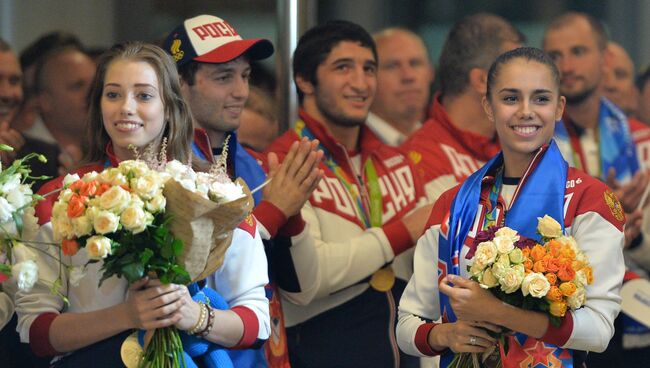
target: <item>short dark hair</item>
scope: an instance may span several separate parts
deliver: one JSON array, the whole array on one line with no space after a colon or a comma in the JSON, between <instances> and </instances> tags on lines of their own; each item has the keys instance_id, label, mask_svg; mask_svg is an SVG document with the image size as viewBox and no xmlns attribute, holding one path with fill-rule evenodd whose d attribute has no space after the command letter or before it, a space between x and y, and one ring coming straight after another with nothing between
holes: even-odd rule
<instances>
[{"instance_id":1,"label":"short dark hair","mask_svg":"<svg viewBox=\"0 0 650 368\"><path fill-rule=\"evenodd\" d=\"M469 84L469 72L474 68L488 69L497 56L503 52L502 48L504 43L508 41L521 44L525 42L525 36L504 18L496 15L485 13L478 13L464 18L457 22L450 31L443 47L439 60L438 73L441 86L441 92L443 96L457 96L464 92Z\"/></svg>"},{"instance_id":2,"label":"short dark hair","mask_svg":"<svg viewBox=\"0 0 650 368\"><path fill-rule=\"evenodd\" d=\"M333 48L341 42L345 41L358 42L361 46L370 49L376 62L377 54L375 43L369 33L362 27L352 22L341 20L333 20L321 25L316 26L308 30L300 39L293 55L293 76L295 82L297 75L315 85L317 84L316 72L318 67L327 57ZM303 102L304 95L296 83L296 89L301 103Z\"/></svg>"},{"instance_id":3,"label":"short dark hair","mask_svg":"<svg viewBox=\"0 0 650 368\"><path fill-rule=\"evenodd\" d=\"M574 22L579 19L583 19L587 21L595 37L598 46L601 51L606 49L609 39L603 23L593 16L586 13L576 12L567 12L552 21L547 28L544 35L544 42L549 31L556 30Z\"/></svg>"},{"instance_id":4,"label":"short dark hair","mask_svg":"<svg viewBox=\"0 0 650 368\"><path fill-rule=\"evenodd\" d=\"M497 57L488 72L486 97L490 99L492 89L502 67L504 65L515 59L522 58L528 61L534 61L544 65L549 69L554 80L555 85L559 90L560 80L560 73L554 61L542 50L532 47L521 47L506 52Z\"/></svg>"},{"instance_id":5,"label":"short dark hair","mask_svg":"<svg viewBox=\"0 0 650 368\"><path fill-rule=\"evenodd\" d=\"M53 50L65 47L74 47L80 50L83 50L83 46L79 39L73 34L61 31L54 31L43 35L28 46L22 52L20 56L20 63L22 68L24 69L36 63L45 55Z\"/></svg>"},{"instance_id":6,"label":"short dark hair","mask_svg":"<svg viewBox=\"0 0 650 368\"><path fill-rule=\"evenodd\" d=\"M202 63L192 60L191 60L186 63L179 66L177 63L178 74L182 81L190 86L193 86L195 82L195 75L199 68Z\"/></svg>"}]
</instances>

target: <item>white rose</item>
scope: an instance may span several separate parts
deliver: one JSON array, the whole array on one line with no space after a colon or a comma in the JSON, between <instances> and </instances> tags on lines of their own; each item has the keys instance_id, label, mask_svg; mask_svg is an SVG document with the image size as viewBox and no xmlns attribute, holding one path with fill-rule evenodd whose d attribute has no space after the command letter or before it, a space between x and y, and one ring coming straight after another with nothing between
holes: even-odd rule
<instances>
[{"instance_id":1,"label":"white rose","mask_svg":"<svg viewBox=\"0 0 650 368\"><path fill-rule=\"evenodd\" d=\"M103 171L99 176L99 181L110 184L114 186L118 186L127 184L127 178L118 169L114 168L110 168Z\"/></svg>"},{"instance_id":2,"label":"white rose","mask_svg":"<svg viewBox=\"0 0 650 368\"><path fill-rule=\"evenodd\" d=\"M575 276L574 281L576 283L577 288L583 287L588 284L588 279L586 274L584 270L583 269L576 271L576 278Z\"/></svg>"},{"instance_id":3,"label":"white rose","mask_svg":"<svg viewBox=\"0 0 650 368\"><path fill-rule=\"evenodd\" d=\"M5 197L0 197L0 222L6 222L12 219L12 213L17 209L7 201Z\"/></svg>"},{"instance_id":4,"label":"white rose","mask_svg":"<svg viewBox=\"0 0 650 368\"><path fill-rule=\"evenodd\" d=\"M513 250L514 250L514 244L511 238L510 237L500 236L496 236L492 241L495 245L497 249L497 251L501 254L507 254Z\"/></svg>"},{"instance_id":5,"label":"white rose","mask_svg":"<svg viewBox=\"0 0 650 368\"><path fill-rule=\"evenodd\" d=\"M79 285L79 283L85 276L85 267L83 266L74 266L69 268L68 279L71 285L75 287Z\"/></svg>"},{"instance_id":6,"label":"white rose","mask_svg":"<svg viewBox=\"0 0 650 368\"><path fill-rule=\"evenodd\" d=\"M12 275L16 282L19 290L27 292L31 291L32 288L38 279L38 267L35 261L31 260L26 260L16 264L12 266Z\"/></svg>"},{"instance_id":7,"label":"white rose","mask_svg":"<svg viewBox=\"0 0 650 368\"><path fill-rule=\"evenodd\" d=\"M70 238L74 237L74 231L72 225L70 221L67 217L61 217L52 220L53 235L54 241L60 241L64 238Z\"/></svg>"},{"instance_id":8,"label":"white rose","mask_svg":"<svg viewBox=\"0 0 650 368\"><path fill-rule=\"evenodd\" d=\"M573 310L575 310L581 307L585 304L586 300L586 291L584 287L578 287L574 293L570 296L567 299L567 303L569 307Z\"/></svg>"},{"instance_id":9,"label":"white rose","mask_svg":"<svg viewBox=\"0 0 650 368\"><path fill-rule=\"evenodd\" d=\"M521 285L522 292L524 296L531 295L536 298L541 298L545 296L548 292L550 288L550 284L546 277L540 273L532 272L527 275L524 278Z\"/></svg>"},{"instance_id":10,"label":"white rose","mask_svg":"<svg viewBox=\"0 0 650 368\"><path fill-rule=\"evenodd\" d=\"M177 160L172 160L166 164L165 171L169 174L170 174L172 178L177 179L181 178L184 174L187 171L188 167Z\"/></svg>"},{"instance_id":11,"label":"white rose","mask_svg":"<svg viewBox=\"0 0 650 368\"><path fill-rule=\"evenodd\" d=\"M67 216L67 209L68 205L65 201L59 200L53 205L52 212L52 217L54 218L58 218L62 217Z\"/></svg>"},{"instance_id":12,"label":"white rose","mask_svg":"<svg viewBox=\"0 0 650 368\"><path fill-rule=\"evenodd\" d=\"M84 175L82 179L83 181L87 183L98 179L99 173L95 172L97 171L92 171L85 174Z\"/></svg>"},{"instance_id":13,"label":"white rose","mask_svg":"<svg viewBox=\"0 0 650 368\"><path fill-rule=\"evenodd\" d=\"M68 189L64 189L60 194L58 200L59 201L66 202L66 203L70 201L70 199L74 193L72 190Z\"/></svg>"},{"instance_id":14,"label":"white rose","mask_svg":"<svg viewBox=\"0 0 650 368\"><path fill-rule=\"evenodd\" d=\"M160 212L164 212L166 205L166 199L163 194L160 192L155 195L146 203L146 207L147 211L151 211L150 212L155 214Z\"/></svg>"},{"instance_id":15,"label":"white rose","mask_svg":"<svg viewBox=\"0 0 650 368\"><path fill-rule=\"evenodd\" d=\"M23 232L22 237L23 239L32 240L37 235L39 228L38 219L35 215L35 211L34 207L28 207L23 210Z\"/></svg>"},{"instance_id":16,"label":"white rose","mask_svg":"<svg viewBox=\"0 0 650 368\"><path fill-rule=\"evenodd\" d=\"M80 178L78 174L68 174L64 177L63 182L63 186L66 187L79 180L80 180Z\"/></svg>"},{"instance_id":17,"label":"white rose","mask_svg":"<svg viewBox=\"0 0 650 368\"><path fill-rule=\"evenodd\" d=\"M93 228L97 233L102 234L112 233L116 231L118 227L120 220L118 216L111 212L107 211L101 211L94 217L93 222Z\"/></svg>"},{"instance_id":18,"label":"white rose","mask_svg":"<svg viewBox=\"0 0 650 368\"><path fill-rule=\"evenodd\" d=\"M204 198L209 198L208 195L209 197L210 186L213 180L214 180L210 174L202 172L198 172L197 175L196 184L197 188L197 192L201 194Z\"/></svg>"},{"instance_id":19,"label":"white rose","mask_svg":"<svg viewBox=\"0 0 650 368\"><path fill-rule=\"evenodd\" d=\"M97 235L91 237L87 239L86 244L86 250L90 259L99 260L105 258L112 253L111 243L109 239L103 236Z\"/></svg>"},{"instance_id":20,"label":"white rose","mask_svg":"<svg viewBox=\"0 0 650 368\"><path fill-rule=\"evenodd\" d=\"M149 173L143 176L131 179L130 185L136 194L147 200L153 197L154 194L160 190L161 183L155 173Z\"/></svg>"},{"instance_id":21,"label":"white rose","mask_svg":"<svg viewBox=\"0 0 650 368\"><path fill-rule=\"evenodd\" d=\"M118 168L121 172L126 175L130 172L134 174L138 177L145 175L150 171L151 171L145 162L137 160L128 160L120 162Z\"/></svg>"},{"instance_id":22,"label":"white rose","mask_svg":"<svg viewBox=\"0 0 650 368\"><path fill-rule=\"evenodd\" d=\"M514 230L508 227L503 227L501 228L495 232L495 237L506 237L511 239L513 243L519 240L520 238L516 230Z\"/></svg>"},{"instance_id":23,"label":"white rose","mask_svg":"<svg viewBox=\"0 0 650 368\"><path fill-rule=\"evenodd\" d=\"M146 226L146 217L144 212L141 206L128 206L122 213L120 217L120 221L124 227L126 229L133 232L135 234L139 233L145 230Z\"/></svg>"},{"instance_id":24,"label":"white rose","mask_svg":"<svg viewBox=\"0 0 650 368\"><path fill-rule=\"evenodd\" d=\"M512 293L518 290L521 285L525 275L525 271L523 265L517 265L505 270L502 276L499 280L499 282L503 291L508 294Z\"/></svg>"},{"instance_id":25,"label":"white rose","mask_svg":"<svg viewBox=\"0 0 650 368\"><path fill-rule=\"evenodd\" d=\"M511 265L510 258L509 260L509 255L505 254L501 254L503 255L498 255L496 260L492 268L494 274L498 279L502 278L506 270L510 269Z\"/></svg>"},{"instance_id":26,"label":"white rose","mask_svg":"<svg viewBox=\"0 0 650 368\"><path fill-rule=\"evenodd\" d=\"M76 237L80 237L88 235L92 232L93 228L93 222L86 216L79 216L79 217L71 219L71 223L74 234Z\"/></svg>"},{"instance_id":27,"label":"white rose","mask_svg":"<svg viewBox=\"0 0 650 368\"><path fill-rule=\"evenodd\" d=\"M473 264L477 266L481 270L495 261L497 255L497 251L496 246L491 241L480 243L477 247L473 259Z\"/></svg>"},{"instance_id":28,"label":"white rose","mask_svg":"<svg viewBox=\"0 0 650 368\"><path fill-rule=\"evenodd\" d=\"M499 283L497 279L494 275L491 268L487 268L481 276L479 280L480 284L480 286L487 289L487 288L491 288L497 286Z\"/></svg>"},{"instance_id":29,"label":"white rose","mask_svg":"<svg viewBox=\"0 0 650 368\"><path fill-rule=\"evenodd\" d=\"M541 236L547 238L557 238L562 236L562 229L560 224L556 220L546 214L543 218L538 218L538 225L537 229Z\"/></svg>"},{"instance_id":30,"label":"white rose","mask_svg":"<svg viewBox=\"0 0 650 368\"><path fill-rule=\"evenodd\" d=\"M99 204L101 208L107 210L111 211L115 213L120 213L129 205L130 201L130 193L122 188L118 186L113 186L101 195Z\"/></svg>"},{"instance_id":31,"label":"white rose","mask_svg":"<svg viewBox=\"0 0 650 368\"><path fill-rule=\"evenodd\" d=\"M211 200L219 203L224 202L230 202L238 199L244 196L243 189L239 184L231 182L224 183L213 181L210 186L209 196Z\"/></svg>"}]
</instances>

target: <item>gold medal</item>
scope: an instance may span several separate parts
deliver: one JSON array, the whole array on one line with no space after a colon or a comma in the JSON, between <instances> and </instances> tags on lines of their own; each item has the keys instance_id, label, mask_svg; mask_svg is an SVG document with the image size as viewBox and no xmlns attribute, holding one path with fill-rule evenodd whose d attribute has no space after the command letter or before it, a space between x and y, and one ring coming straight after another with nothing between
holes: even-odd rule
<instances>
[{"instance_id":1,"label":"gold medal","mask_svg":"<svg viewBox=\"0 0 650 368\"><path fill-rule=\"evenodd\" d=\"M395 274L391 266L389 265L375 272L372 276L369 283L374 289L380 292L386 292L392 289L395 282Z\"/></svg>"},{"instance_id":2,"label":"gold medal","mask_svg":"<svg viewBox=\"0 0 650 368\"><path fill-rule=\"evenodd\" d=\"M137 368L141 359L143 355L143 349L138 342L137 331L127 337L123 343L121 347L121 358L124 364L128 368Z\"/></svg>"}]
</instances>

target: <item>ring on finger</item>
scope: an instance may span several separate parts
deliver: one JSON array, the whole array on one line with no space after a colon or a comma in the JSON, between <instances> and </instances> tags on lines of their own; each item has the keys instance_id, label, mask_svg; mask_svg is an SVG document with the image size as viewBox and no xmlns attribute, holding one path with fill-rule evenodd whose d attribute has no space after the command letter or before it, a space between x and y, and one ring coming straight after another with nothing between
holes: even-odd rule
<instances>
[{"instance_id":1,"label":"ring on finger","mask_svg":"<svg viewBox=\"0 0 650 368\"><path fill-rule=\"evenodd\" d=\"M469 344L472 345L476 345L477 338L475 337L477 336L471 336L469 340Z\"/></svg>"}]
</instances>

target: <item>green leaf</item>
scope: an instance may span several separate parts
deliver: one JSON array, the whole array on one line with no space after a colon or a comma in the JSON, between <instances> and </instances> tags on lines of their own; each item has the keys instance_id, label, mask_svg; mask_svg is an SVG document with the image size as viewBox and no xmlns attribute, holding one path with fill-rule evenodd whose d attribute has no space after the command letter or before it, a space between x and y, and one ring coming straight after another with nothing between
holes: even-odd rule
<instances>
[{"instance_id":1,"label":"green leaf","mask_svg":"<svg viewBox=\"0 0 650 368\"><path fill-rule=\"evenodd\" d=\"M7 264L1 263L0 264L0 273L2 273L10 277L12 276L11 270L11 266Z\"/></svg>"},{"instance_id":2,"label":"green leaf","mask_svg":"<svg viewBox=\"0 0 650 368\"><path fill-rule=\"evenodd\" d=\"M18 214L17 212L13 212L12 215L12 217L16 225L16 229L17 229L19 235L22 236L23 227L24 227L22 215Z\"/></svg>"},{"instance_id":3,"label":"green leaf","mask_svg":"<svg viewBox=\"0 0 650 368\"><path fill-rule=\"evenodd\" d=\"M135 262L129 264L122 267L122 273L128 281L130 285L131 284L140 279L144 276L144 265L139 262Z\"/></svg>"},{"instance_id":4,"label":"green leaf","mask_svg":"<svg viewBox=\"0 0 650 368\"><path fill-rule=\"evenodd\" d=\"M183 248L183 242L179 239L174 239L172 243L173 252L176 257L180 256L182 252Z\"/></svg>"},{"instance_id":5,"label":"green leaf","mask_svg":"<svg viewBox=\"0 0 650 368\"><path fill-rule=\"evenodd\" d=\"M154 254L154 253L151 249L147 248L140 254L140 262L143 264L147 264Z\"/></svg>"}]
</instances>

